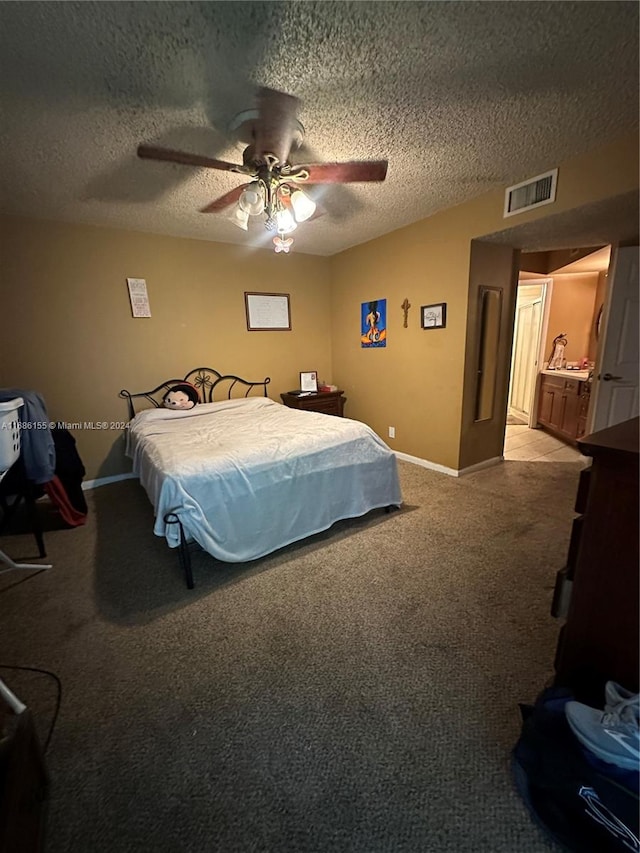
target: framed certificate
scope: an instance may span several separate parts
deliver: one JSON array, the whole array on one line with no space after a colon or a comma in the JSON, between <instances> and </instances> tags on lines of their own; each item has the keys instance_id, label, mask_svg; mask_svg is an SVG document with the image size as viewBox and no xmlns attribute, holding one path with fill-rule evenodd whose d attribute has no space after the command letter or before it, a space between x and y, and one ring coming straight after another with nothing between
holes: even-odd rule
<instances>
[{"instance_id":1,"label":"framed certificate","mask_svg":"<svg viewBox=\"0 0 640 853\"><path fill-rule=\"evenodd\" d=\"M300 372L300 390L304 392L317 392L318 388L317 381L317 372L313 371L309 372Z\"/></svg>"},{"instance_id":2,"label":"framed certificate","mask_svg":"<svg viewBox=\"0 0 640 853\"><path fill-rule=\"evenodd\" d=\"M284 330L291 330L289 294L245 292L245 300L247 327L248 331Z\"/></svg>"}]
</instances>

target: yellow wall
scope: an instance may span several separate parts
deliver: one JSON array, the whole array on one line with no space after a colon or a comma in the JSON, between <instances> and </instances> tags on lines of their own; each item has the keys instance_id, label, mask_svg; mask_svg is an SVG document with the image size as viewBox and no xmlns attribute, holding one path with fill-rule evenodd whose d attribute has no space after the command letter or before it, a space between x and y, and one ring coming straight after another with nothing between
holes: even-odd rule
<instances>
[{"instance_id":1,"label":"yellow wall","mask_svg":"<svg viewBox=\"0 0 640 853\"><path fill-rule=\"evenodd\" d=\"M457 469L464 469L501 456L503 449L517 291L519 252L505 246L474 240L471 249L464 384L462 391L463 404ZM481 363L482 290L487 287L501 291L499 316L490 320L489 329L497 327L497 338L493 335L493 346L485 349L485 362ZM485 405L478 405L478 380L480 368L493 391L488 412Z\"/></svg>"},{"instance_id":2,"label":"yellow wall","mask_svg":"<svg viewBox=\"0 0 640 853\"><path fill-rule=\"evenodd\" d=\"M347 391L349 416L368 422L394 449L456 470L465 466L468 459L490 459L502 453L502 429L462 429L462 402L473 397L473 388L464 388L470 282L470 246L473 239L627 192L638 187L638 139L635 133L591 153L560 164L556 203L506 220L502 219L504 192L502 188L334 256L331 260L332 279L334 380ZM379 298L387 298L388 339L386 348L372 351L361 349L359 338L360 303ZM419 321L420 305L447 302L447 329L423 331ZM516 286L509 286L505 296L505 311L513 316ZM406 296L411 304L408 329L404 329L401 304ZM387 439L387 426L396 426L396 439ZM509 364L503 367L502 387L507 387ZM496 269L496 276L505 279L502 263ZM467 384L474 381L467 369Z\"/></svg>"},{"instance_id":3,"label":"yellow wall","mask_svg":"<svg viewBox=\"0 0 640 853\"><path fill-rule=\"evenodd\" d=\"M447 285L450 280L467 281L468 275L469 241L459 237L449 229L447 222L427 220L332 257L332 281L334 377L348 398L348 415L366 422L395 449L449 466L457 462L457 452L451 446L450 423L460 423L466 313L466 289L455 292ZM387 344L384 349L364 350L360 343L360 303L379 298L387 298ZM420 306L440 302L447 302L447 328L424 330L420 326ZM404 313L401 306L406 296L411 304L407 329L403 327ZM387 439L389 425L396 428L396 439Z\"/></svg>"},{"instance_id":4,"label":"yellow wall","mask_svg":"<svg viewBox=\"0 0 640 853\"><path fill-rule=\"evenodd\" d=\"M553 339L563 333L567 339L565 351L566 361L580 361L584 358L588 358L590 338L594 320L594 308L599 274L594 272L577 274L564 274L553 277L553 286L549 312L549 320L544 349L544 360L548 361L553 349Z\"/></svg>"},{"instance_id":5,"label":"yellow wall","mask_svg":"<svg viewBox=\"0 0 640 853\"><path fill-rule=\"evenodd\" d=\"M595 336L595 323L599 307L603 304L606 292L607 272L600 272L541 275L534 273L520 271L519 277L521 282L528 281L534 284L537 279L552 279L553 284L550 293L548 326L543 348L544 361L548 362L553 350L553 339L561 333L566 335L568 342L565 352L566 361L580 361L585 357L590 361L596 361L597 342Z\"/></svg>"},{"instance_id":6,"label":"yellow wall","mask_svg":"<svg viewBox=\"0 0 640 853\"><path fill-rule=\"evenodd\" d=\"M250 251L235 246L121 231L114 229L4 217L0 219L1 299L3 322L0 385L36 389L44 395L51 419L71 422L125 420L127 403L117 396L122 387L140 392L202 364L251 379L273 378L268 395L279 401L279 393L299 386L299 370L316 370L323 379L331 382L331 346L328 328L330 313L329 260L302 254L282 256L266 250ZM121 432L73 431L89 478L107 476L131 469L123 455ZM290 293L292 331L247 332L244 291ZM131 317L126 277L146 278L152 315L148 320Z\"/></svg>"}]
</instances>

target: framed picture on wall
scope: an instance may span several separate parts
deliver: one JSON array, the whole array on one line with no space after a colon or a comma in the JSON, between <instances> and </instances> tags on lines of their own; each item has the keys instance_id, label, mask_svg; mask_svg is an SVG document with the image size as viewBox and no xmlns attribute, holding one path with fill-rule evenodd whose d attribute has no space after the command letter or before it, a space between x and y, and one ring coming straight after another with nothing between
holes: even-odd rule
<instances>
[{"instance_id":1,"label":"framed picture on wall","mask_svg":"<svg viewBox=\"0 0 640 853\"><path fill-rule=\"evenodd\" d=\"M386 324L386 299L378 299L362 303L361 306L361 320L360 333L361 347L368 349L386 347L386 339L387 335Z\"/></svg>"},{"instance_id":2,"label":"framed picture on wall","mask_svg":"<svg viewBox=\"0 0 640 853\"><path fill-rule=\"evenodd\" d=\"M248 331L291 330L289 294L275 293L244 292L245 299L247 326Z\"/></svg>"},{"instance_id":3,"label":"framed picture on wall","mask_svg":"<svg viewBox=\"0 0 640 853\"><path fill-rule=\"evenodd\" d=\"M446 303L437 303L432 305L421 306L421 328L428 329L442 328L446 327Z\"/></svg>"},{"instance_id":4,"label":"framed picture on wall","mask_svg":"<svg viewBox=\"0 0 640 853\"><path fill-rule=\"evenodd\" d=\"M147 318L151 317L150 305L147 290L146 279L127 278L127 282L129 293L132 315L135 318L143 317Z\"/></svg>"}]
</instances>

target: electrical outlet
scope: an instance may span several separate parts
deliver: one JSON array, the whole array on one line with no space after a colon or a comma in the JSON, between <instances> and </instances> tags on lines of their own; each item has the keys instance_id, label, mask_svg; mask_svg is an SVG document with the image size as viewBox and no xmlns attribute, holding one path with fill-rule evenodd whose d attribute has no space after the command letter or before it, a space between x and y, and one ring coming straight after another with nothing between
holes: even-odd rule
<instances>
[{"instance_id":1,"label":"electrical outlet","mask_svg":"<svg viewBox=\"0 0 640 853\"><path fill-rule=\"evenodd\" d=\"M388 432L389 438L395 438L395 427L391 426L388 428Z\"/></svg>"}]
</instances>

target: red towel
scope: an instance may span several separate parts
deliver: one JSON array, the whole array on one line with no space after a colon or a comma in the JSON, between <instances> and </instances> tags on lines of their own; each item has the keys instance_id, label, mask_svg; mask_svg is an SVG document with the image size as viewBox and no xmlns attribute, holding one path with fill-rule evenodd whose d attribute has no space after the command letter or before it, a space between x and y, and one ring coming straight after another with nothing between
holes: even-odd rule
<instances>
[{"instance_id":1,"label":"red towel","mask_svg":"<svg viewBox=\"0 0 640 853\"><path fill-rule=\"evenodd\" d=\"M54 476L52 480L42 485L46 492L52 502L58 509L65 522L74 527L83 525L86 522L87 514L81 512L74 508L70 501L66 491L58 476Z\"/></svg>"}]
</instances>

